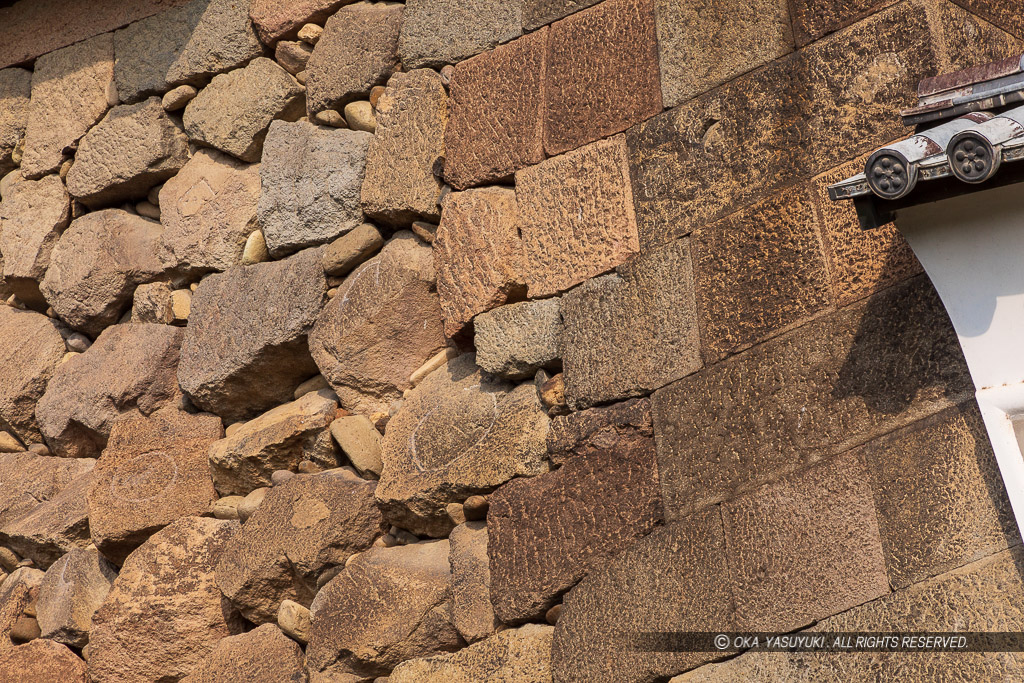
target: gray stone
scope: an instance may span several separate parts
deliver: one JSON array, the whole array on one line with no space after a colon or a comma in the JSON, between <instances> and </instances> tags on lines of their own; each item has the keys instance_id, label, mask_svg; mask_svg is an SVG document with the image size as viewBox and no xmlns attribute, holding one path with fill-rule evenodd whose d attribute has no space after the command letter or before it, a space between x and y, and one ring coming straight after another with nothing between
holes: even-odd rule
<instances>
[{"instance_id":1,"label":"gray stone","mask_svg":"<svg viewBox=\"0 0 1024 683\"><path fill-rule=\"evenodd\" d=\"M552 680L551 663L551 642L554 629L548 625L530 624L520 628L504 630L493 637L454 653L406 661L395 668L388 678L388 683L546 683Z\"/></svg>"},{"instance_id":2,"label":"gray stone","mask_svg":"<svg viewBox=\"0 0 1024 683\"><path fill-rule=\"evenodd\" d=\"M271 256L277 258L305 247L323 244L362 224L360 193L365 169L366 155L372 136L365 132L319 127L304 121L292 123L277 121L271 124L264 146L260 175L262 190L259 201L258 218Z\"/></svg>"},{"instance_id":3,"label":"gray stone","mask_svg":"<svg viewBox=\"0 0 1024 683\"><path fill-rule=\"evenodd\" d=\"M371 224L364 223L333 241L324 249L323 260L324 271L327 275L336 277L346 275L380 249L384 244L384 240L379 230Z\"/></svg>"},{"instance_id":4,"label":"gray stone","mask_svg":"<svg viewBox=\"0 0 1024 683\"><path fill-rule=\"evenodd\" d=\"M435 68L456 63L522 35L522 19L521 2L505 0L407 0L398 48L402 63L408 69L426 67Z\"/></svg>"},{"instance_id":5,"label":"gray stone","mask_svg":"<svg viewBox=\"0 0 1024 683\"><path fill-rule=\"evenodd\" d=\"M13 153L23 140L28 122L32 72L19 68L0 69L0 177L18 166L13 162Z\"/></svg>"},{"instance_id":6,"label":"gray stone","mask_svg":"<svg viewBox=\"0 0 1024 683\"><path fill-rule=\"evenodd\" d=\"M562 327L558 298L506 305L481 314L474 319L474 339L477 351L477 363L486 371L513 379L523 379L533 376L540 368L557 369L560 365L559 345Z\"/></svg>"},{"instance_id":7,"label":"gray stone","mask_svg":"<svg viewBox=\"0 0 1024 683\"><path fill-rule=\"evenodd\" d=\"M0 428L13 434L24 444L39 443L42 437L36 415L36 404L42 396L48 383L64 354L64 344L57 322L36 312L22 311L0 304Z\"/></svg>"},{"instance_id":8,"label":"gray stone","mask_svg":"<svg viewBox=\"0 0 1024 683\"><path fill-rule=\"evenodd\" d=\"M117 574L117 570L94 549L73 549L51 565L44 575L36 608L41 636L70 646L81 647L87 643L93 615L105 599Z\"/></svg>"}]
</instances>

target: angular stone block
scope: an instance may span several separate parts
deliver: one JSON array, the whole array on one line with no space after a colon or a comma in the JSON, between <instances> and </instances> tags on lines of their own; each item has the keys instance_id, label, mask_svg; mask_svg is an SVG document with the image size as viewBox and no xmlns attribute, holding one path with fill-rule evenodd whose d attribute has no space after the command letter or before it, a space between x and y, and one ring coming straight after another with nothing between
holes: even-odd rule
<instances>
[{"instance_id":1,"label":"angular stone block","mask_svg":"<svg viewBox=\"0 0 1024 683\"><path fill-rule=\"evenodd\" d=\"M524 29L531 31L573 13L598 3L601 0L522 0L523 24Z\"/></svg>"},{"instance_id":2,"label":"angular stone block","mask_svg":"<svg viewBox=\"0 0 1024 683\"><path fill-rule=\"evenodd\" d=\"M284 681L303 683L307 680L302 649L299 644L284 634L275 624L265 624L249 632L225 638L219 641L208 657L185 677L181 683L222 683L245 680L249 683L277 683Z\"/></svg>"},{"instance_id":3,"label":"angular stone block","mask_svg":"<svg viewBox=\"0 0 1024 683\"><path fill-rule=\"evenodd\" d=\"M0 678L12 681L51 680L67 683L87 683L88 679L86 663L67 647L51 640L39 638L18 646L0 652Z\"/></svg>"},{"instance_id":4,"label":"angular stone block","mask_svg":"<svg viewBox=\"0 0 1024 683\"><path fill-rule=\"evenodd\" d=\"M452 622L459 633L466 641L472 643L492 635L501 622L496 619L490 597L490 577L488 555L488 532L486 523L470 521L455 527L449 537L450 546L449 559L452 577L452 596L451 600Z\"/></svg>"},{"instance_id":5,"label":"angular stone block","mask_svg":"<svg viewBox=\"0 0 1024 683\"><path fill-rule=\"evenodd\" d=\"M87 643L93 615L105 600L117 575L116 568L108 562L94 549L73 549L48 568L43 578L36 610L42 637L75 647L82 647Z\"/></svg>"},{"instance_id":6,"label":"angular stone block","mask_svg":"<svg viewBox=\"0 0 1024 683\"><path fill-rule=\"evenodd\" d=\"M249 14L259 36L266 45L273 45L279 38L292 36L306 23L322 24L337 8L348 3L352 0L249 0Z\"/></svg>"},{"instance_id":7,"label":"angular stone block","mask_svg":"<svg viewBox=\"0 0 1024 683\"><path fill-rule=\"evenodd\" d=\"M42 442L39 419L36 415L36 404L43 395L49 381L64 355L65 345L58 325L51 319L37 313L0 306L0 428L13 434L25 445Z\"/></svg>"},{"instance_id":8,"label":"angular stone block","mask_svg":"<svg viewBox=\"0 0 1024 683\"><path fill-rule=\"evenodd\" d=\"M571 413L553 418L548 439L549 456L553 463L560 465L604 451L629 452L646 447L653 436L653 428L650 399L642 398Z\"/></svg>"},{"instance_id":9,"label":"angular stone block","mask_svg":"<svg viewBox=\"0 0 1024 683\"><path fill-rule=\"evenodd\" d=\"M847 26L887 5L892 4L892 0L829 0L822 2L807 0L796 0L792 5L792 18L794 37L797 47L802 47L816 40Z\"/></svg>"},{"instance_id":10,"label":"angular stone block","mask_svg":"<svg viewBox=\"0 0 1024 683\"><path fill-rule=\"evenodd\" d=\"M0 454L0 526L5 526L14 523L32 512L40 505L55 498L81 475L89 473L95 463L93 459L40 456L30 452Z\"/></svg>"},{"instance_id":11,"label":"angular stone block","mask_svg":"<svg viewBox=\"0 0 1024 683\"><path fill-rule=\"evenodd\" d=\"M23 140L28 121L32 73L25 68L0 69L0 175L4 175L16 167L12 157L14 150Z\"/></svg>"},{"instance_id":12,"label":"angular stone block","mask_svg":"<svg viewBox=\"0 0 1024 683\"><path fill-rule=\"evenodd\" d=\"M15 569L0 582L0 653L10 649L14 643L12 638L15 634L15 628L29 616L26 612L30 612L37 602L39 588L45 573L35 568L22 566Z\"/></svg>"},{"instance_id":13,"label":"angular stone block","mask_svg":"<svg viewBox=\"0 0 1024 683\"><path fill-rule=\"evenodd\" d=\"M389 676L388 683L470 683L508 681L552 681L550 654L553 628L546 625L530 624L517 629L504 630L496 636L452 654L447 654L402 662Z\"/></svg>"},{"instance_id":14,"label":"angular stone block","mask_svg":"<svg viewBox=\"0 0 1024 683\"><path fill-rule=\"evenodd\" d=\"M398 46L398 53L404 68L411 69L426 67L439 68L447 64L454 64L520 36L522 32L522 15L520 2L510 2L506 0L411 0L406 3Z\"/></svg>"},{"instance_id":15,"label":"angular stone block","mask_svg":"<svg viewBox=\"0 0 1024 683\"><path fill-rule=\"evenodd\" d=\"M39 284L45 275L54 246L69 223L71 214L70 198L60 178L54 175L44 177L37 181L24 181L13 184L6 192L0 207L0 251L3 255L3 277L8 287L28 306L44 311L47 305L39 289Z\"/></svg>"},{"instance_id":16,"label":"angular stone block","mask_svg":"<svg viewBox=\"0 0 1024 683\"><path fill-rule=\"evenodd\" d=\"M608 0L598 5L553 24L550 30L546 62L544 122L544 147L549 155L559 154L621 131L662 111L662 96L659 78L659 60L653 0Z\"/></svg>"},{"instance_id":17,"label":"angular stone block","mask_svg":"<svg viewBox=\"0 0 1024 683\"><path fill-rule=\"evenodd\" d=\"M993 24L1018 37L1024 37L1024 4L1017 0L1006 0L999 2L992 2L988 0L958 0L958 4L974 14L985 19Z\"/></svg>"},{"instance_id":18,"label":"angular stone block","mask_svg":"<svg viewBox=\"0 0 1024 683\"><path fill-rule=\"evenodd\" d=\"M534 301L527 301L503 306L477 316L474 322L474 341L477 351L477 362L484 370L507 378L520 379L531 377L541 368L556 369L560 364L560 343L562 328L559 298Z\"/></svg>"}]
</instances>

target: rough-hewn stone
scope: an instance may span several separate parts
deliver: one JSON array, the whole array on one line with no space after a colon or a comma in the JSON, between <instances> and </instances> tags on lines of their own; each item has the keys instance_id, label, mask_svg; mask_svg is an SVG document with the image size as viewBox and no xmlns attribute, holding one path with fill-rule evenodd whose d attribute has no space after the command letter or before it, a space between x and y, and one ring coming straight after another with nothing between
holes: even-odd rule
<instances>
[{"instance_id":1,"label":"rough-hewn stone","mask_svg":"<svg viewBox=\"0 0 1024 683\"><path fill-rule=\"evenodd\" d=\"M470 521L455 527L449 537L450 546L449 559L452 577L452 596L451 600L452 622L459 634L468 642L476 642L493 634L501 622L496 619L490 596L490 573L488 557L488 529L483 521Z\"/></svg>"},{"instance_id":2,"label":"rough-hewn stone","mask_svg":"<svg viewBox=\"0 0 1024 683\"><path fill-rule=\"evenodd\" d=\"M105 599L117 574L117 570L94 549L76 548L61 557L46 571L41 584L36 609L42 636L70 646L81 647L87 643L93 615Z\"/></svg>"},{"instance_id":3,"label":"rough-hewn stone","mask_svg":"<svg viewBox=\"0 0 1024 683\"><path fill-rule=\"evenodd\" d=\"M523 243L527 283L531 297L546 296L566 289L617 266L640 249L623 137L614 137L516 172L516 195Z\"/></svg>"},{"instance_id":4,"label":"rough-hewn stone","mask_svg":"<svg viewBox=\"0 0 1024 683\"><path fill-rule=\"evenodd\" d=\"M36 639L24 644L0 652L0 679L12 681L60 681L60 683L88 683L86 663L65 645L46 639Z\"/></svg>"},{"instance_id":5,"label":"rough-hewn stone","mask_svg":"<svg viewBox=\"0 0 1024 683\"><path fill-rule=\"evenodd\" d=\"M181 341L182 330L165 325L128 323L114 326L105 330L85 352L59 365L38 404L36 412L46 442L55 454L70 457L97 457L106 444L113 423L127 413L140 412L147 416L162 406L178 404L182 398L175 375Z\"/></svg>"},{"instance_id":6,"label":"rough-hewn stone","mask_svg":"<svg viewBox=\"0 0 1024 683\"><path fill-rule=\"evenodd\" d=\"M182 388L198 406L232 421L253 417L273 406L291 398L298 384L316 373L316 367L309 355L307 335L321 307L327 287L320 261L320 250L307 250L281 261L234 267L224 273L211 275L203 279L193 297L189 324L185 331L178 377Z\"/></svg>"},{"instance_id":7,"label":"rough-hewn stone","mask_svg":"<svg viewBox=\"0 0 1024 683\"><path fill-rule=\"evenodd\" d=\"M450 84L450 121L445 134L445 178L452 186L461 189L471 186L505 179L521 168L544 160L542 114L544 102L543 86L548 29L542 30L455 65Z\"/></svg>"},{"instance_id":8,"label":"rough-hewn stone","mask_svg":"<svg viewBox=\"0 0 1024 683\"><path fill-rule=\"evenodd\" d=\"M0 585L0 654L9 649L15 643L12 639L16 634L16 628L33 610L38 597L39 588L45 573L35 568L20 566L6 576Z\"/></svg>"},{"instance_id":9,"label":"rough-hewn stone","mask_svg":"<svg viewBox=\"0 0 1024 683\"><path fill-rule=\"evenodd\" d=\"M505 630L494 637L455 653L411 660L400 664L389 676L388 683L501 683L505 681L518 681L524 683L539 683L552 680L550 654L553 628L547 625L531 624L517 629Z\"/></svg>"},{"instance_id":10,"label":"rough-hewn stone","mask_svg":"<svg viewBox=\"0 0 1024 683\"><path fill-rule=\"evenodd\" d=\"M330 426L330 431L332 436L351 463L361 473L370 473L375 477L379 477L382 469L381 454L381 444L382 438L372 422L365 415L352 415L341 417L333 421Z\"/></svg>"},{"instance_id":11,"label":"rough-hewn stone","mask_svg":"<svg viewBox=\"0 0 1024 683\"><path fill-rule=\"evenodd\" d=\"M310 348L320 370L337 393L344 408L369 416L384 411L410 387L409 377L422 364L445 346L440 306L435 288L435 273L431 249L420 244L412 234L404 231L396 234L377 256L363 264L349 276L322 311L310 335Z\"/></svg>"},{"instance_id":12,"label":"rough-hewn stone","mask_svg":"<svg viewBox=\"0 0 1024 683\"><path fill-rule=\"evenodd\" d=\"M397 52L404 5L391 2L361 2L341 8L328 20L307 64L308 110L311 115L330 109L340 110L347 103L369 92L372 87L384 83L400 66Z\"/></svg>"},{"instance_id":13,"label":"rough-hewn stone","mask_svg":"<svg viewBox=\"0 0 1024 683\"><path fill-rule=\"evenodd\" d=\"M798 47L802 47L813 41L823 37L854 22L887 4L891 4L892 0L829 0L825 2L810 2L806 0L797 0L791 4L794 38Z\"/></svg>"},{"instance_id":14,"label":"rough-hewn stone","mask_svg":"<svg viewBox=\"0 0 1024 683\"><path fill-rule=\"evenodd\" d=\"M51 252L50 263L40 287L42 293L62 321L70 326L91 336L96 336L106 327L116 322L130 305L136 286L159 279L167 268L159 259L157 254L161 232L161 224L118 209L108 209L90 213L72 221Z\"/></svg>"},{"instance_id":15,"label":"rough-hewn stone","mask_svg":"<svg viewBox=\"0 0 1024 683\"><path fill-rule=\"evenodd\" d=\"M0 206L0 252L3 256L3 277L8 287L26 304L44 311L47 305L38 287L45 274L53 248L70 221L70 198L60 178L52 174L37 181L16 182L6 193Z\"/></svg>"},{"instance_id":16,"label":"rough-hewn stone","mask_svg":"<svg viewBox=\"0 0 1024 683\"><path fill-rule=\"evenodd\" d=\"M22 311L6 306L0 306L0 395L0 428L13 434L25 445L41 442L42 437L36 415L36 406L64 353L65 344L57 326L51 318L29 311Z\"/></svg>"},{"instance_id":17,"label":"rough-hewn stone","mask_svg":"<svg viewBox=\"0 0 1024 683\"><path fill-rule=\"evenodd\" d=\"M109 105L109 93L113 87L113 46L111 34L104 34L41 56L35 63L32 79L32 93L21 168L26 177L35 178L58 170L62 163L64 149L73 146L105 113Z\"/></svg>"},{"instance_id":18,"label":"rough-hewn stone","mask_svg":"<svg viewBox=\"0 0 1024 683\"><path fill-rule=\"evenodd\" d=\"M547 471L546 442L549 420L540 405L536 390L531 383L515 386L485 377L474 363L474 354L464 354L432 373L408 394L400 410L388 423L382 449L383 471L376 495L387 520L411 532L444 537L454 525L445 508L448 503L462 501L471 495L486 492L516 476L535 475Z\"/></svg>"},{"instance_id":19,"label":"rough-hewn stone","mask_svg":"<svg viewBox=\"0 0 1024 683\"><path fill-rule=\"evenodd\" d=\"M159 192L160 220L164 228L161 238L161 256L167 263L183 274L191 275L214 271L224 271L240 262L246 240L256 226L257 207L261 192L260 165L247 165L215 150L200 149L177 174L163 185Z\"/></svg>"},{"instance_id":20,"label":"rough-hewn stone","mask_svg":"<svg viewBox=\"0 0 1024 683\"><path fill-rule=\"evenodd\" d=\"M554 463L559 465L603 451L628 452L646 447L653 435L650 399L630 399L616 404L571 413L553 418L548 438L549 456Z\"/></svg>"},{"instance_id":21,"label":"rough-hewn stone","mask_svg":"<svg viewBox=\"0 0 1024 683\"><path fill-rule=\"evenodd\" d=\"M420 218L436 222L440 213L438 202L441 192L442 180L436 175L441 173L444 154L444 139L448 116L448 100L440 76L432 70L420 69L405 73L395 73L377 104L377 128L367 156L366 174L362 189L362 206L366 214L387 224L403 225Z\"/></svg>"},{"instance_id":22,"label":"rough-hewn stone","mask_svg":"<svg viewBox=\"0 0 1024 683\"><path fill-rule=\"evenodd\" d=\"M361 224L360 193L364 175L367 149L372 139L370 133L316 126L304 121L292 123L277 121L271 124L264 146L260 175L262 191L260 195L258 217L271 256L277 258L305 247L326 243Z\"/></svg>"},{"instance_id":23,"label":"rough-hewn stone","mask_svg":"<svg viewBox=\"0 0 1024 683\"><path fill-rule=\"evenodd\" d=\"M555 298L507 305L481 314L474 321L474 340L477 352L477 363L486 371L502 376L517 379L531 377L541 368L556 369L560 364L559 344L562 328L559 299Z\"/></svg>"},{"instance_id":24,"label":"rough-hewn stone","mask_svg":"<svg viewBox=\"0 0 1024 683\"><path fill-rule=\"evenodd\" d=\"M449 619L450 596L449 541L442 540L389 548L376 548L359 555L318 593L311 606L311 638L306 650L309 670L341 674L356 674L363 677L384 676L401 661L459 649L460 639Z\"/></svg>"},{"instance_id":25,"label":"rough-hewn stone","mask_svg":"<svg viewBox=\"0 0 1024 683\"><path fill-rule=\"evenodd\" d=\"M659 60L653 0L608 0L592 8L553 24L548 39L544 97L544 147L548 154L559 154L624 130L662 110L662 96L659 78Z\"/></svg>"},{"instance_id":26,"label":"rough-hewn stone","mask_svg":"<svg viewBox=\"0 0 1024 683\"><path fill-rule=\"evenodd\" d=\"M298 643L286 636L275 624L265 624L247 633L231 636L220 640L205 660L183 679L181 683L234 683L242 680L252 683L278 683L285 681L292 683L304 683L308 680L302 650Z\"/></svg>"},{"instance_id":27,"label":"rough-hewn stone","mask_svg":"<svg viewBox=\"0 0 1024 683\"><path fill-rule=\"evenodd\" d=\"M353 0L249 0L249 14L260 37L265 44L272 45L280 38L293 36L305 23L321 24L339 7Z\"/></svg>"},{"instance_id":28,"label":"rough-hewn stone","mask_svg":"<svg viewBox=\"0 0 1024 683\"><path fill-rule=\"evenodd\" d=\"M66 178L68 193L89 206L107 205L119 201L144 197L152 187L176 174L188 160L188 148L187 139L180 127L163 109L159 98L152 97L140 103L115 107L81 139L75 161Z\"/></svg>"},{"instance_id":29,"label":"rough-hewn stone","mask_svg":"<svg viewBox=\"0 0 1024 683\"><path fill-rule=\"evenodd\" d=\"M170 324L174 318L172 307L172 286L165 282L155 282L147 284L140 285L135 289L131 311L131 323L149 323Z\"/></svg>"},{"instance_id":30,"label":"rough-hewn stone","mask_svg":"<svg viewBox=\"0 0 1024 683\"><path fill-rule=\"evenodd\" d=\"M306 394L297 400L277 407L253 420L243 424L228 437L213 444L209 451L209 464L215 486L221 495L244 495L257 488L270 485L273 472L277 470L296 471L301 460L308 460L327 470L337 465L328 427L336 416L337 404L329 390L322 390Z\"/></svg>"},{"instance_id":31,"label":"rough-hewn stone","mask_svg":"<svg viewBox=\"0 0 1024 683\"><path fill-rule=\"evenodd\" d=\"M183 117L185 130L191 140L203 145L214 147L247 162L259 161L265 138L271 122L276 119L294 121L302 116L305 108L304 91L295 79L272 60L258 56L244 68L216 76L186 107Z\"/></svg>"},{"instance_id":32,"label":"rough-hewn stone","mask_svg":"<svg viewBox=\"0 0 1024 683\"><path fill-rule=\"evenodd\" d=\"M157 533L128 558L105 601L95 615L86 652L90 679L126 681L180 680L206 658L220 639L241 632L243 622L215 585L213 567L226 544L239 527L238 522L188 516L179 520Z\"/></svg>"},{"instance_id":33,"label":"rough-hewn stone","mask_svg":"<svg viewBox=\"0 0 1024 683\"><path fill-rule=\"evenodd\" d=\"M254 623L276 623L279 605L285 598L308 606L317 591L317 578L329 568L343 566L350 555L367 549L385 528L373 497L374 483L337 472L324 472L314 475L298 475L270 489L262 502L227 546L217 566L217 583L223 593Z\"/></svg>"},{"instance_id":34,"label":"rough-hewn stone","mask_svg":"<svg viewBox=\"0 0 1024 683\"><path fill-rule=\"evenodd\" d=\"M242 66L262 53L262 47L249 20L248 3L231 0L193 0L186 5L140 20L114 33L115 69L114 74L119 97L124 102L134 102L150 95L163 93L174 86L184 84L201 85L206 77Z\"/></svg>"},{"instance_id":35,"label":"rough-hewn stone","mask_svg":"<svg viewBox=\"0 0 1024 683\"><path fill-rule=\"evenodd\" d=\"M652 398L660 473L668 518L676 518L703 505L721 500L831 453L837 453L945 408L973 391L959 345L937 295L926 280L919 278L786 334L657 391Z\"/></svg>"},{"instance_id":36,"label":"rough-hewn stone","mask_svg":"<svg viewBox=\"0 0 1024 683\"><path fill-rule=\"evenodd\" d=\"M16 167L12 157L15 149L23 140L28 120L32 72L20 68L0 69L0 175L4 175Z\"/></svg>"},{"instance_id":37,"label":"rough-hewn stone","mask_svg":"<svg viewBox=\"0 0 1024 683\"><path fill-rule=\"evenodd\" d=\"M518 232L518 216L515 191L508 188L491 187L452 193L444 200L444 210L433 244L435 268L437 273L437 288L445 321L445 334L452 338L478 314L525 294L522 245Z\"/></svg>"},{"instance_id":38,"label":"rough-hewn stone","mask_svg":"<svg viewBox=\"0 0 1024 683\"><path fill-rule=\"evenodd\" d=\"M403 66L409 69L428 67L438 68L446 64L454 64L522 35L522 15L520 3L502 0L411 0L406 4L398 47L398 52Z\"/></svg>"},{"instance_id":39,"label":"rough-hewn stone","mask_svg":"<svg viewBox=\"0 0 1024 683\"><path fill-rule=\"evenodd\" d=\"M180 518L206 514L216 497L207 461L207 449L224 434L219 419L211 415L194 415L171 409L158 411L149 417L137 417L121 420L111 430L109 441L95 468L93 484L88 492L90 534L93 542L106 557L119 564L136 548L155 532Z\"/></svg>"}]
</instances>

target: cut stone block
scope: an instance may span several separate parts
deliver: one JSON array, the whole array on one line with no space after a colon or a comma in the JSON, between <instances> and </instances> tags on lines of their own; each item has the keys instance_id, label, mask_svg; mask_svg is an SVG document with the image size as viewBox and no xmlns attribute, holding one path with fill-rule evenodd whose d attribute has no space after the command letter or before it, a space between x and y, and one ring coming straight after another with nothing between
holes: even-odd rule
<instances>
[{"instance_id":1,"label":"cut stone block","mask_svg":"<svg viewBox=\"0 0 1024 683\"><path fill-rule=\"evenodd\" d=\"M505 630L493 637L455 653L410 660L399 665L389 676L388 683L497 683L501 681L551 681L550 648L553 629L548 625L530 624L517 629Z\"/></svg>"},{"instance_id":2,"label":"cut stone block","mask_svg":"<svg viewBox=\"0 0 1024 683\"><path fill-rule=\"evenodd\" d=\"M408 69L423 68L439 68L447 64L454 64L522 35L522 18L520 2L505 0L409 0L404 11L398 50L402 65Z\"/></svg>"},{"instance_id":3,"label":"cut stone block","mask_svg":"<svg viewBox=\"0 0 1024 683\"><path fill-rule=\"evenodd\" d=\"M506 305L478 315L474 321L474 341L477 351L477 361L481 368L494 374L514 379L525 379L533 376L541 368L556 369L561 365L560 346L562 323L559 299L554 298Z\"/></svg>"}]
</instances>

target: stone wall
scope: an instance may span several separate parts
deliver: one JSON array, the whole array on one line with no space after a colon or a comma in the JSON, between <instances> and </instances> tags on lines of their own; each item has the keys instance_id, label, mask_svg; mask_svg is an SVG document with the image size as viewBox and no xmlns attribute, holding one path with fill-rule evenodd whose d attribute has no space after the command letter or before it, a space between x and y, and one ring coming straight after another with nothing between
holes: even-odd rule
<instances>
[{"instance_id":1,"label":"stone wall","mask_svg":"<svg viewBox=\"0 0 1024 683\"><path fill-rule=\"evenodd\" d=\"M81 681L536 681L873 680L888 678L1020 679L1016 657L748 654L720 663L712 653L647 652L632 646L635 632L751 630L1018 630L1024 603L1019 538L955 335L934 290L893 226L862 233L851 208L829 203L824 187L856 171L871 150L904 134L897 111L914 101L918 79L1022 51L1024 26L1008 4L975 0L685 2L681 0L409 0L405 3L334 0L155 0L139 2L19 1L0 12L0 389L0 679Z\"/></svg>"}]
</instances>

